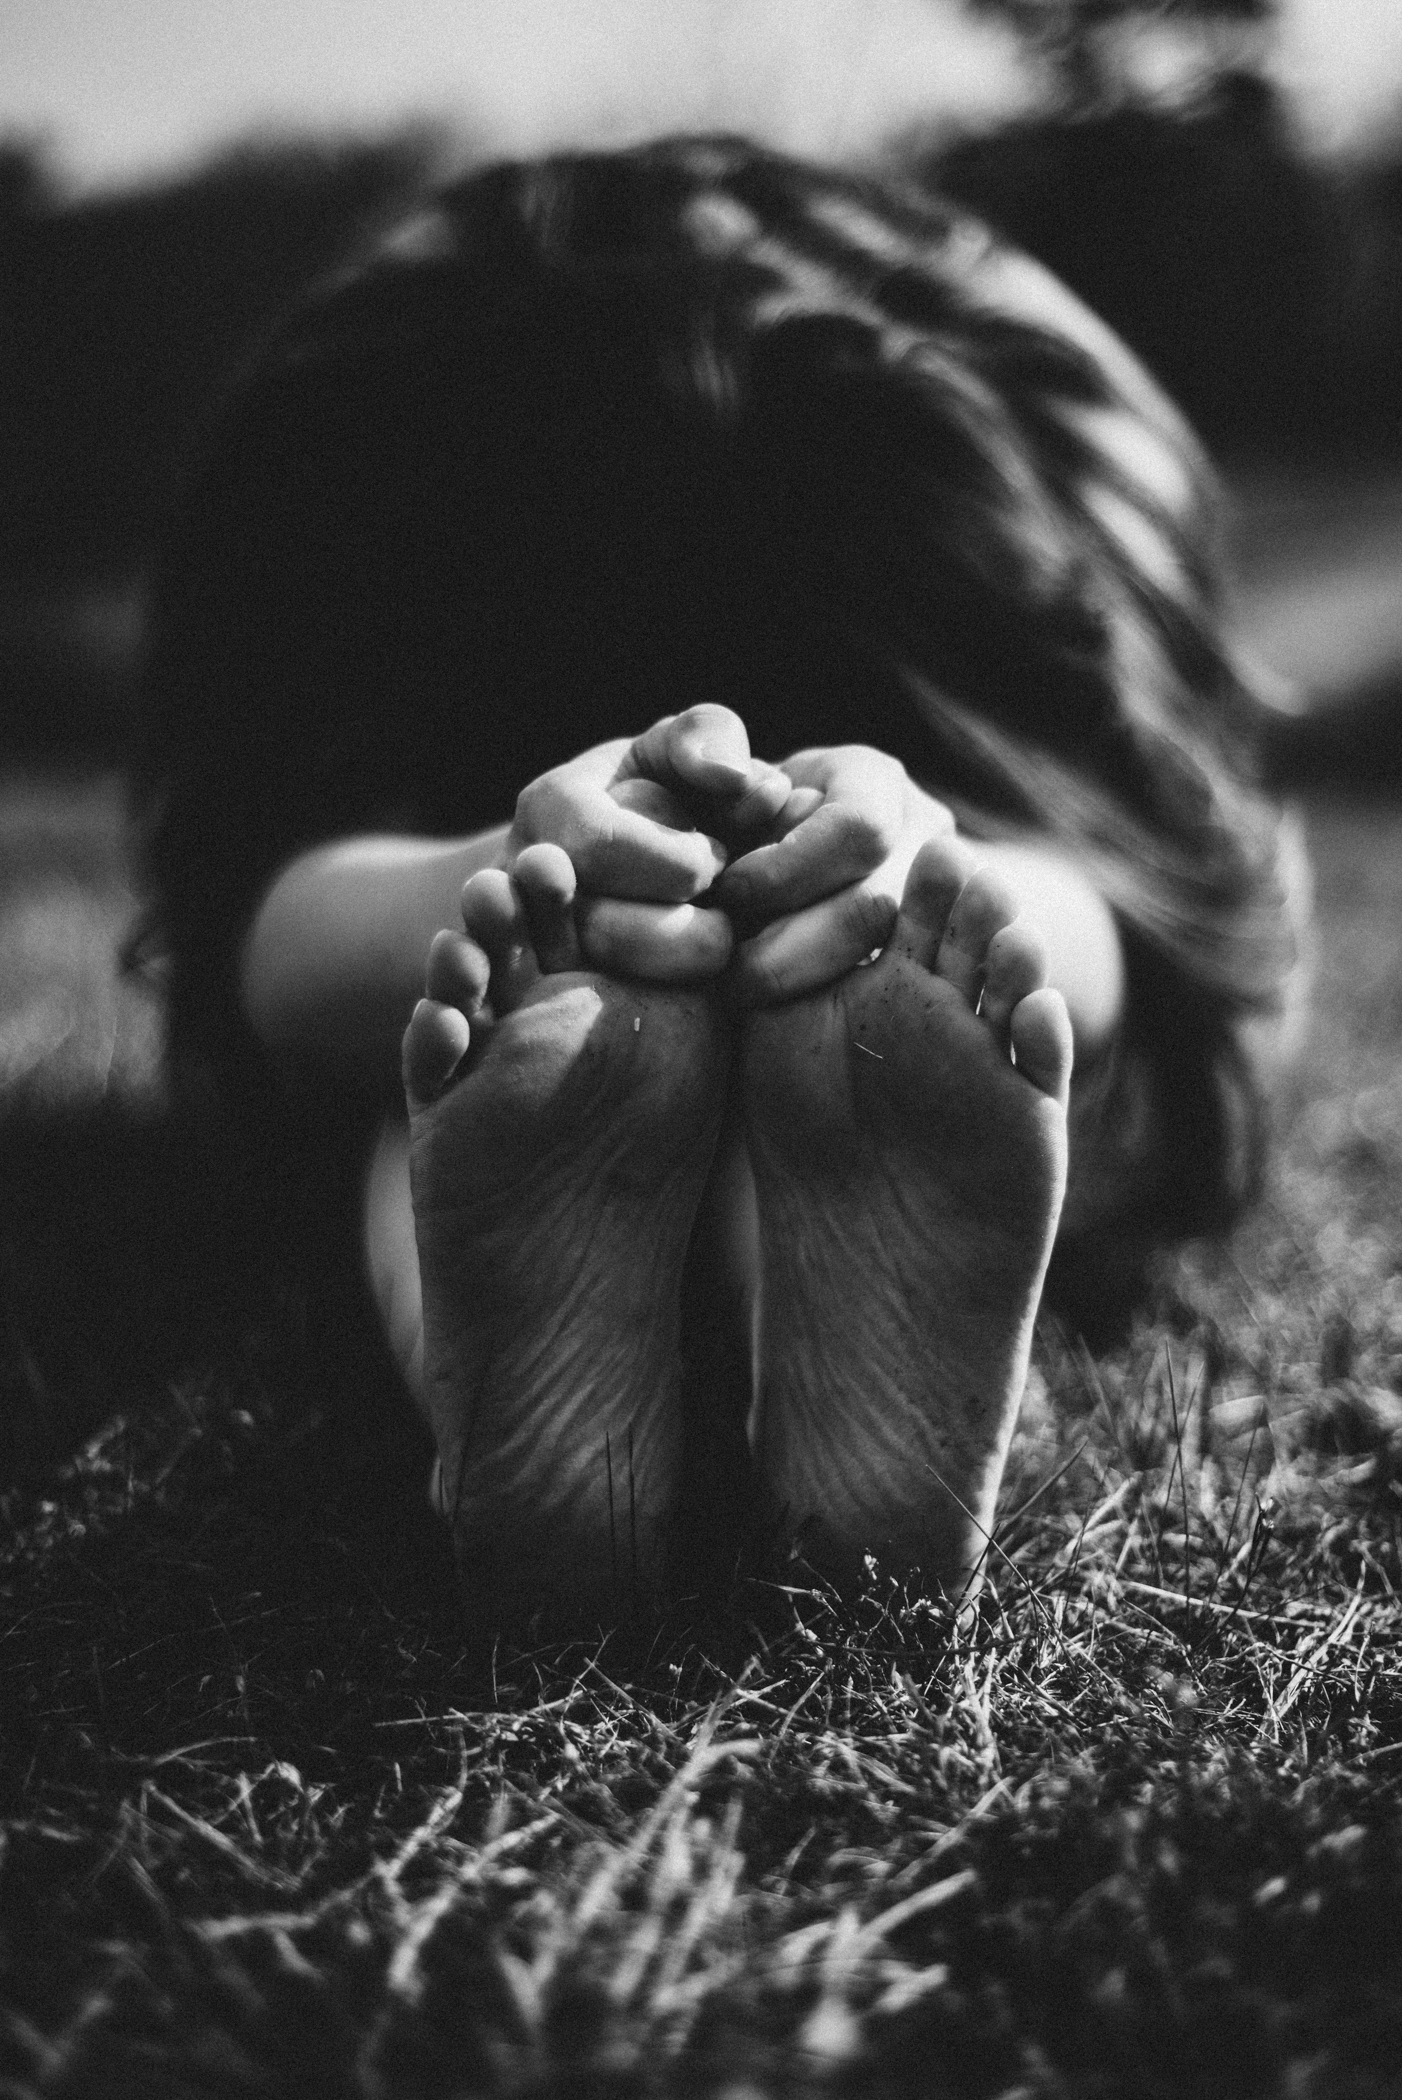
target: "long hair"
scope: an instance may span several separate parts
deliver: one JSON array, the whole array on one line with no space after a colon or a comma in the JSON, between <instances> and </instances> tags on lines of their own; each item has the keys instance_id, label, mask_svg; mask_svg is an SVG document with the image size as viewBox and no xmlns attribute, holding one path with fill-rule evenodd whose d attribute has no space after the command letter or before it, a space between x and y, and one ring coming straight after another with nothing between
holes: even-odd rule
<instances>
[{"instance_id":1,"label":"long hair","mask_svg":"<svg viewBox=\"0 0 1402 2100\"><path fill-rule=\"evenodd\" d=\"M363 266L296 314L226 412L186 505L165 574L151 674L150 861L176 962L176 1014L210 1006L210 913L235 925L279 860L310 836L395 821L448 832L509 815L515 791L542 766L702 697L728 701L769 758L806 744L866 741L892 752L985 832L1035 832L1074 849L1120 918L1143 1027L1172 1029L1164 1098L1193 1089L1219 1104L1220 1125L1190 1165L1192 1212L1223 1212L1246 1193L1260 1156L1260 1100L1242 1024L1280 1009L1297 958L1276 816L1253 782L1253 705L1222 636L1213 477L1188 427L1121 344L1053 279L962 215L895 184L804 164L732 139L679 139L624 152L499 165L459 182Z\"/></svg>"}]
</instances>

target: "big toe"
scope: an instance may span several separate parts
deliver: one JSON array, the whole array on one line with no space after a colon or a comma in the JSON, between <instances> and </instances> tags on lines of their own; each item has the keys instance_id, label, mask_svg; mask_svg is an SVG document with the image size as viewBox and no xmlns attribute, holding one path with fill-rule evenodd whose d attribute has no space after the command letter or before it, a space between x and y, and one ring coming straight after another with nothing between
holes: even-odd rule
<instances>
[{"instance_id":1,"label":"big toe","mask_svg":"<svg viewBox=\"0 0 1402 2100\"><path fill-rule=\"evenodd\" d=\"M518 857L511 875L526 915L530 939L541 970L547 973L574 971L583 965L575 921L576 876L568 855L556 844L541 842L526 848Z\"/></svg>"},{"instance_id":2,"label":"big toe","mask_svg":"<svg viewBox=\"0 0 1402 2100\"><path fill-rule=\"evenodd\" d=\"M1010 1020L1011 1046L1017 1069L1040 1091L1065 1107L1068 1101L1073 1059L1072 1030L1064 998L1054 987L1044 986L1028 994L1013 1008Z\"/></svg>"},{"instance_id":3,"label":"big toe","mask_svg":"<svg viewBox=\"0 0 1402 2100\"><path fill-rule=\"evenodd\" d=\"M669 752L676 771L688 782L702 786L729 785L729 776L734 775L737 786L743 784L748 775L751 755L747 730L741 717L731 708L716 702L705 702L692 706L672 719L668 735Z\"/></svg>"}]
</instances>

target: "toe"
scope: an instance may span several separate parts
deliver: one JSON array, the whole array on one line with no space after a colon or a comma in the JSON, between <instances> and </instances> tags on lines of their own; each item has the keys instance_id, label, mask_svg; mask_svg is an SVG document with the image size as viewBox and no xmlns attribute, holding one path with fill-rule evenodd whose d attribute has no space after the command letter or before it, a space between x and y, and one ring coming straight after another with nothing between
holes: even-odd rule
<instances>
[{"instance_id":1,"label":"toe","mask_svg":"<svg viewBox=\"0 0 1402 2100\"><path fill-rule=\"evenodd\" d=\"M466 1016L456 1007L425 998L417 1004L403 1039L402 1068L404 1088L411 1108L427 1106L444 1092L468 1049L472 1030Z\"/></svg>"},{"instance_id":2,"label":"toe","mask_svg":"<svg viewBox=\"0 0 1402 2100\"><path fill-rule=\"evenodd\" d=\"M583 966L574 915L576 880L572 862L560 846L541 842L522 851L511 873L526 914L530 941L542 971L549 973L574 970Z\"/></svg>"},{"instance_id":3,"label":"toe","mask_svg":"<svg viewBox=\"0 0 1402 2100\"><path fill-rule=\"evenodd\" d=\"M717 976L729 961L733 948L733 932L725 913L691 904L663 906L613 898L583 899L579 916L583 963L611 977L644 979L659 984L695 984Z\"/></svg>"},{"instance_id":4,"label":"toe","mask_svg":"<svg viewBox=\"0 0 1402 2100\"><path fill-rule=\"evenodd\" d=\"M995 932L987 947L980 1014L1005 1048L1008 1044L1011 1013L1018 1003L1046 983L1046 962L1044 945L1038 933L1022 919L1017 919Z\"/></svg>"},{"instance_id":5,"label":"toe","mask_svg":"<svg viewBox=\"0 0 1402 2100\"><path fill-rule=\"evenodd\" d=\"M911 863L889 947L928 969L933 969L956 902L966 884L969 872L967 851L950 838L937 838L922 845Z\"/></svg>"},{"instance_id":6,"label":"toe","mask_svg":"<svg viewBox=\"0 0 1402 2100\"><path fill-rule=\"evenodd\" d=\"M989 869L978 869L968 878L954 903L935 963L937 974L960 991L972 1006L977 1003L983 985L989 947L994 935L1017 918L1018 900L1009 883Z\"/></svg>"},{"instance_id":7,"label":"toe","mask_svg":"<svg viewBox=\"0 0 1402 2100\"><path fill-rule=\"evenodd\" d=\"M490 998L498 1014L511 1010L536 974L530 928L521 894L503 869L486 869L472 876L463 888L461 906L466 935L488 956L491 968Z\"/></svg>"},{"instance_id":8,"label":"toe","mask_svg":"<svg viewBox=\"0 0 1402 2100\"><path fill-rule=\"evenodd\" d=\"M505 870L493 868L479 871L464 884L461 901L463 922L468 934L488 955L494 964L505 958L511 947L529 938L521 900Z\"/></svg>"},{"instance_id":9,"label":"toe","mask_svg":"<svg viewBox=\"0 0 1402 2100\"><path fill-rule=\"evenodd\" d=\"M1026 995L1013 1009L1010 1025L1011 1046L1017 1069L1040 1091L1064 1105L1068 1102L1073 1055L1071 1026L1064 999L1058 990L1045 986Z\"/></svg>"},{"instance_id":10,"label":"toe","mask_svg":"<svg viewBox=\"0 0 1402 2100\"><path fill-rule=\"evenodd\" d=\"M490 960L482 948L462 934L445 928L436 935L430 947L426 971L426 992L431 1000L458 1009L469 1019L480 1010L486 998L490 981Z\"/></svg>"}]
</instances>

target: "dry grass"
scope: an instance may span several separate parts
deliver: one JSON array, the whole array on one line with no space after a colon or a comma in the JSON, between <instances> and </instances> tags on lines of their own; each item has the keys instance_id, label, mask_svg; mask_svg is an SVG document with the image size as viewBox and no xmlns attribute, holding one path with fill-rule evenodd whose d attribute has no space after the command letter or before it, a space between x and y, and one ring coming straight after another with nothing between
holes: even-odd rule
<instances>
[{"instance_id":1,"label":"dry grass","mask_svg":"<svg viewBox=\"0 0 1402 2100\"><path fill-rule=\"evenodd\" d=\"M95 1421L104 1394L121 1408L60 1468L31 1440L7 1512L1 1664L0 2093L18 2095L581 2093L1356 2096L1402 2092L1402 1077L1402 816L1342 803L1312 810L1324 936L1321 987L1296 1118L1267 1201L1231 1243L1171 1259L1129 1342L1100 1359L1048 1324L1010 1470L984 1607L971 1630L879 1581L859 1605L757 1582L649 1642L471 1652L453 1611L442 1545L422 1509L422 1452L405 1442L372 1350L307 1334L295 1292L224 1281L188 1150L153 1117L139 1057L73 1133L42 1100L42 1057L11 1085L7 1378L35 1417ZM111 837L84 880L108 897L120 871ZM31 852L9 895L44 888Z\"/></svg>"}]
</instances>

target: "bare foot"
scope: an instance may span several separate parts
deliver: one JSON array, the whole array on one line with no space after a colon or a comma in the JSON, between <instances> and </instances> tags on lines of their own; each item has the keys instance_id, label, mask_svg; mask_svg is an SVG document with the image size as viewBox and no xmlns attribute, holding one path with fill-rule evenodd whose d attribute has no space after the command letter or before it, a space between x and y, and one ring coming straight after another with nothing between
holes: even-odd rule
<instances>
[{"instance_id":1,"label":"bare foot","mask_svg":"<svg viewBox=\"0 0 1402 2100\"><path fill-rule=\"evenodd\" d=\"M573 870L559 848L538 845L521 857L514 882L496 870L475 877L464 892L465 935L439 934L429 957L428 996L417 1008L404 1040L412 1189L424 1304L424 1381L464 1583L475 1614L500 1622L546 1603L571 1615L615 1620L659 1588L680 1452L679 1291L688 1238L710 1165L723 1107L729 1053L723 1021L705 994L616 981L578 969L568 902Z\"/></svg>"},{"instance_id":2,"label":"bare foot","mask_svg":"<svg viewBox=\"0 0 1402 2100\"><path fill-rule=\"evenodd\" d=\"M895 930L881 957L817 995L754 1015L743 1052L748 1140L759 1205L762 1266L756 1456L762 1476L806 1562L839 1583L855 1578L868 1551L892 1567L919 1567L954 1596L967 1590L987 1549L999 1481L1025 1382L1033 1326L1064 1189L1071 1033L1062 996L1046 987L1041 947L1000 878L968 871L966 850L942 839L923 846L910 871Z\"/></svg>"}]
</instances>

